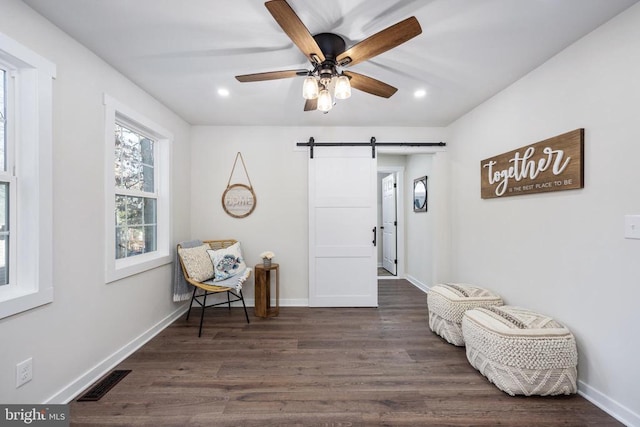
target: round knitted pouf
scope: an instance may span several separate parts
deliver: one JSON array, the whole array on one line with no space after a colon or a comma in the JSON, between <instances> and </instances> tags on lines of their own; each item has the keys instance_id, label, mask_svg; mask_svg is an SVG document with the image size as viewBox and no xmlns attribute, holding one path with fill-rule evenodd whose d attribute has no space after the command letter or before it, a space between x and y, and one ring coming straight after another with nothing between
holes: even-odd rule
<instances>
[{"instance_id":1,"label":"round knitted pouf","mask_svg":"<svg viewBox=\"0 0 640 427\"><path fill-rule=\"evenodd\" d=\"M465 346L464 340L462 335L461 324L464 312L470 309L478 307L486 307L503 304L501 297L490 291L483 288L467 284L460 284L448 283L433 286L427 293L427 302L429 314L429 325L432 331L442 337L448 342L457 346Z\"/></svg>"},{"instance_id":2,"label":"round knitted pouf","mask_svg":"<svg viewBox=\"0 0 640 427\"><path fill-rule=\"evenodd\" d=\"M510 395L539 395L543 396L565 394L573 394L577 392L577 349L574 337L568 329L550 317L526 309L510 306L479 308L467 311L463 316L462 325L463 336L466 344L466 354L470 364L501 390Z\"/></svg>"}]
</instances>

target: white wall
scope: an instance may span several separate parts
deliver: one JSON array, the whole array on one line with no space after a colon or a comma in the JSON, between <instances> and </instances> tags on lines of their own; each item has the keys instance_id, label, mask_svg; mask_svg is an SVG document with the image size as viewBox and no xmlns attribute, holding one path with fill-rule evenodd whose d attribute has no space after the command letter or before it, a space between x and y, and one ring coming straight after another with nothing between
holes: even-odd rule
<instances>
[{"instance_id":1,"label":"white wall","mask_svg":"<svg viewBox=\"0 0 640 427\"><path fill-rule=\"evenodd\" d=\"M171 264L106 286L104 278L105 263L104 120L103 92L107 93L172 132L175 138L172 155L173 225L173 241L189 237L190 173L189 126L175 115L19 0L1 0L0 31L55 63L57 67L57 77L53 84L53 225L53 263L54 301L50 304L0 320L0 403L58 403L68 400L124 355L139 338L181 307L171 302ZM33 357L33 380L19 388L15 387L16 363Z\"/></svg>"},{"instance_id":2,"label":"white wall","mask_svg":"<svg viewBox=\"0 0 640 427\"><path fill-rule=\"evenodd\" d=\"M551 315L568 326L576 336L579 349L579 388L581 392L631 425L640 425L640 365L638 361L640 312L637 307L640 296L640 240L623 239L624 214L640 214L640 166L640 129L638 122L640 97L640 5L636 5L567 49L454 124L448 153L451 160L453 279L487 286L500 293L509 304L527 307ZM487 200L480 199L480 160L572 130L585 128L585 189Z\"/></svg>"},{"instance_id":3,"label":"white wall","mask_svg":"<svg viewBox=\"0 0 640 427\"><path fill-rule=\"evenodd\" d=\"M281 305L308 305L308 178L307 173L308 153L306 148L295 148L295 142L306 142L312 135L316 142L368 142L373 135L380 142L433 142L446 141L446 130L441 128L332 128L298 127L201 127L192 128L192 204L191 215L192 237L197 238L235 238L242 242L245 257L251 266L259 261L259 253L269 249L276 253L275 261L280 264ZM237 151L242 152L257 199L256 210L248 217L239 219L228 216L222 209L221 197L227 185ZM252 304L254 291L252 281L243 290L246 299ZM232 183L242 182L242 168L236 175Z\"/></svg>"},{"instance_id":4,"label":"white wall","mask_svg":"<svg viewBox=\"0 0 640 427\"><path fill-rule=\"evenodd\" d=\"M405 186L406 190L403 199L405 207L405 217L406 231L405 251L408 255L406 262L406 275L411 282L425 290L433 285L434 262L434 217L433 210L435 204L430 191L434 184L432 175L433 165L433 155L424 154L408 156L407 161L407 167L405 173ZM414 180L427 175L427 212L413 212L413 188Z\"/></svg>"}]
</instances>

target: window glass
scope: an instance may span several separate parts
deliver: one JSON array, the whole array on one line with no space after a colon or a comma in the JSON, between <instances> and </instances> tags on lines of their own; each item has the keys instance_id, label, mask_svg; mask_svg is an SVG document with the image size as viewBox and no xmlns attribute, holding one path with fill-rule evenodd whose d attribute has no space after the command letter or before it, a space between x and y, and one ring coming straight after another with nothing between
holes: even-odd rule
<instances>
[{"instance_id":1,"label":"window glass","mask_svg":"<svg viewBox=\"0 0 640 427\"><path fill-rule=\"evenodd\" d=\"M6 149L6 97L6 71L0 68L0 170L6 171L6 155L5 157Z\"/></svg>"},{"instance_id":2,"label":"window glass","mask_svg":"<svg viewBox=\"0 0 640 427\"><path fill-rule=\"evenodd\" d=\"M115 129L115 179L116 187L121 189L138 190L149 192L154 192L154 141L117 123Z\"/></svg>"},{"instance_id":3,"label":"window glass","mask_svg":"<svg viewBox=\"0 0 640 427\"><path fill-rule=\"evenodd\" d=\"M9 183L5 182L0 182L0 286L9 284L9 259L10 255L9 248ZM6 71L0 68L0 173L6 171L6 155L5 157L7 143L6 132L6 117L7 113L6 102Z\"/></svg>"},{"instance_id":4,"label":"window glass","mask_svg":"<svg viewBox=\"0 0 640 427\"><path fill-rule=\"evenodd\" d=\"M116 260L155 251L157 250L157 202L155 194L154 166L155 160L153 140L120 124L115 125L115 165L116 201L115 205L116 241ZM126 190L141 195L118 194L118 190ZM144 197L145 193L150 193L150 197Z\"/></svg>"},{"instance_id":5,"label":"window glass","mask_svg":"<svg viewBox=\"0 0 640 427\"><path fill-rule=\"evenodd\" d=\"M9 183L4 182L0 184L0 286L9 284L9 220Z\"/></svg>"},{"instance_id":6,"label":"window glass","mask_svg":"<svg viewBox=\"0 0 640 427\"><path fill-rule=\"evenodd\" d=\"M156 199L126 196L117 195L116 198L116 259L124 258L158 250L157 249Z\"/></svg>"}]
</instances>

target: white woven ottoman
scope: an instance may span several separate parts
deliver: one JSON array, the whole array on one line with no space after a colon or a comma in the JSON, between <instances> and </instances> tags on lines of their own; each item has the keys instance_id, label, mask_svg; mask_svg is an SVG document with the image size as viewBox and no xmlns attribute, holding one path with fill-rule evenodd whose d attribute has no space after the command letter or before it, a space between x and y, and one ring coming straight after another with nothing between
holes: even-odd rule
<instances>
[{"instance_id":1,"label":"white woven ottoman","mask_svg":"<svg viewBox=\"0 0 640 427\"><path fill-rule=\"evenodd\" d=\"M427 302L429 314L429 325L432 331L440 336L450 343L460 347L466 345L462 335L461 324L464 312L470 309L478 307L487 307L503 304L502 299L494 293L483 288L467 284L460 284L449 283L434 285L427 293Z\"/></svg>"},{"instance_id":2,"label":"white woven ottoman","mask_svg":"<svg viewBox=\"0 0 640 427\"><path fill-rule=\"evenodd\" d=\"M526 309L510 306L479 308L467 311L463 316L462 327L463 335L466 345L466 354L470 364L501 390L511 395L538 395L542 396L577 393L577 350L574 337L568 329L551 318Z\"/></svg>"}]
</instances>

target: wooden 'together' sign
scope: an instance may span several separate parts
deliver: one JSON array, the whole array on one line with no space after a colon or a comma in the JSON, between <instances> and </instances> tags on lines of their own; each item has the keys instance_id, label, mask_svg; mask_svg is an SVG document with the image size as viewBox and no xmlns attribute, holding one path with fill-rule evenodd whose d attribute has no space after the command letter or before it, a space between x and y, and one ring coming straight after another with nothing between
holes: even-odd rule
<instances>
[{"instance_id":1,"label":"wooden 'together' sign","mask_svg":"<svg viewBox=\"0 0 640 427\"><path fill-rule=\"evenodd\" d=\"M584 164L584 129L577 129L573 131L481 161L481 197L484 199L583 188Z\"/></svg>"}]
</instances>

